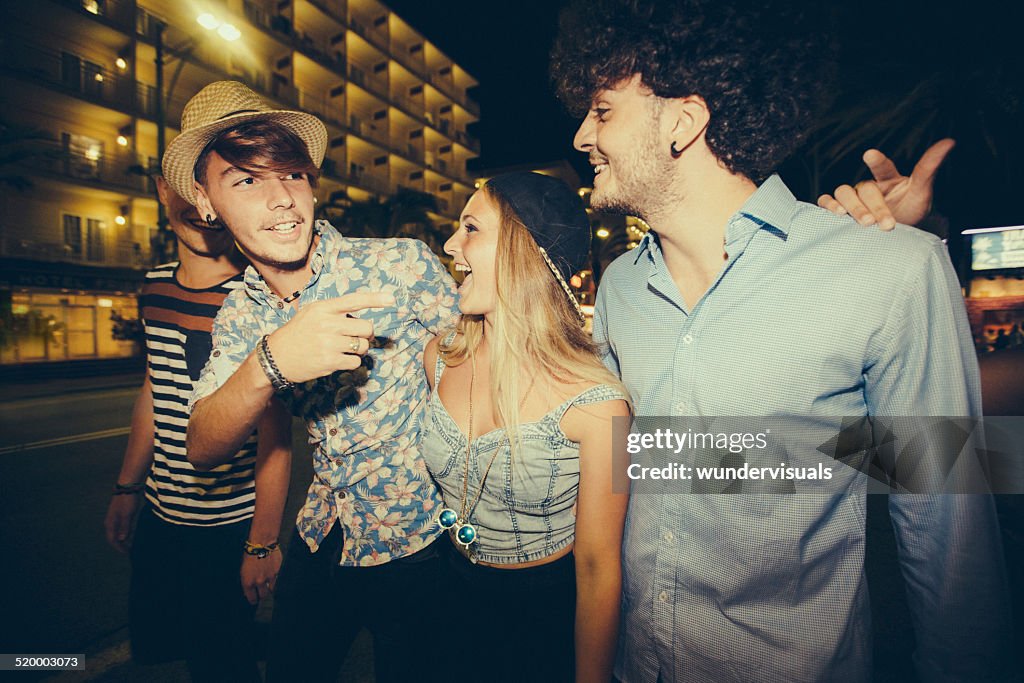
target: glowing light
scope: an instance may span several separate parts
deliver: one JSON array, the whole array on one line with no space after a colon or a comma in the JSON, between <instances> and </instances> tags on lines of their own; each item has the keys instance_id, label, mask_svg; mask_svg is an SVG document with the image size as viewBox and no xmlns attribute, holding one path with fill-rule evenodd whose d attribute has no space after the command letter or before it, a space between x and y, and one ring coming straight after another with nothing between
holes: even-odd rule
<instances>
[{"instance_id":1,"label":"glowing light","mask_svg":"<svg viewBox=\"0 0 1024 683\"><path fill-rule=\"evenodd\" d=\"M197 18L197 22L204 28L208 30L216 30L222 23L210 13L202 13Z\"/></svg>"},{"instance_id":2,"label":"glowing light","mask_svg":"<svg viewBox=\"0 0 1024 683\"><path fill-rule=\"evenodd\" d=\"M93 145L85 150L84 155L87 160L92 161L99 161L101 154L101 147L98 145Z\"/></svg>"},{"instance_id":3,"label":"glowing light","mask_svg":"<svg viewBox=\"0 0 1024 683\"><path fill-rule=\"evenodd\" d=\"M115 62L116 67L122 71L127 69L128 64L126 60L122 57L118 57Z\"/></svg>"},{"instance_id":4,"label":"glowing light","mask_svg":"<svg viewBox=\"0 0 1024 683\"><path fill-rule=\"evenodd\" d=\"M124 147L128 145L128 141L127 137L123 135L119 135L116 139L117 145Z\"/></svg>"},{"instance_id":5,"label":"glowing light","mask_svg":"<svg viewBox=\"0 0 1024 683\"><path fill-rule=\"evenodd\" d=\"M226 23L219 26L217 30L218 34L225 40L231 42L238 40L241 36L241 31L231 24Z\"/></svg>"},{"instance_id":6,"label":"glowing light","mask_svg":"<svg viewBox=\"0 0 1024 683\"><path fill-rule=\"evenodd\" d=\"M98 0L83 0L82 7L87 11L95 15L99 15L99 4Z\"/></svg>"},{"instance_id":7,"label":"glowing light","mask_svg":"<svg viewBox=\"0 0 1024 683\"><path fill-rule=\"evenodd\" d=\"M104 81L104 77L102 73L96 73L94 76L94 80L97 82L102 82Z\"/></svg>"},{"instance_id":8,"label":"glowing light","mask_svg":"<svg viewBox=\"0 0 1024 683\"><path fill-rule=\"evenodd\" d=\"M115 217L114 221L117 225L121 226L126 225L127 221L126 217L122 215L119 215Z\"/></svg>"},{"instance_id":9,"label":"glowing light","mask_svg":"<svg viewBox=\"0 0 1024 683\"><path fill-rule=\"evenodd\" d=\"M978 228L965 230L960 234L966 235L987 233L1011 231L1012 230L1019 230L1024 229L1024 226L1008 226L1004 227L1000 227Z\"/></svg>"},{"instance_id":10,"label":"glowing light","mask_svg":"<svg viewBox=\"0 0 1024 683\"><path fill-rule=\"evenodd\" d=\"M573 275L570 280L570 284L574 287L579 289L582 285L582 278L578 275Z\"/></svg>"},{"instance_id":11,"label":"glowing light","mask_svg":"<svg viewBox=\"0 0 1024 683\"><path fill-rule=\"evenodd\" d=\"M597 237L604 239L609 237L610 233L608 229L601 227L596 232Z\"/></svg>"},{"instance_id":12,"label":"glowing light","mask_svg":"<svg viewBox=\"0 0 1024 683\"><path fill-rule=\"evenodd\" d=\"M111 308L113 304L112 300L108 298L99 298L96 303L98 307L107 308Z\"/></svg>"}]
</instances>

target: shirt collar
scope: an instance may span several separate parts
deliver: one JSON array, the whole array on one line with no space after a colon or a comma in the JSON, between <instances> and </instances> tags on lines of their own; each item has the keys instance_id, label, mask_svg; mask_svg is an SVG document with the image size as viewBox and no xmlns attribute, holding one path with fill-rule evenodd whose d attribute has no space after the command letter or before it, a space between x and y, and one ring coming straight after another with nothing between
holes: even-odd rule
<instances>
[{"instance_id":1,"label":"shirt collar","mask_svg":"<svg viewBox=\"0 0 1024 683\"><path fill-rule=\"evenodd\" d=\"M328 221L315 221L313 228L314 239L319 238L311 256L311 267L312 275L302 291L310 288L317 282L325 264L329 262L328 255L332 250L336 251L337 247L334 243L339 239L340 235ZM257 301L272 302L278 299L254 266L250 265L245 269L244 280L246 292Z\"/></svg>"},{"instance_id":2,"label":"shirt collar","mask_svg":"<svg viewBox=\"0 0 1024 683\"><path fill-rule=\"evenodd\" d=\"M798 207L798 202L785 184L777 174L773 174L766 180L744 204L734 218L742 215L752 220L760 227L770 228L772 232L779 234L784 238L788 236L791 224Z\"/></svg>"},{"instance_id":3,"label":"shirt collar","mask_svg":"<svg viewBox=\"0 0 1024 683\"><path fill-rule=\"evenodd\" d=\"M730 243L740 236L735 232L749 233L756 229L763 228L784 238L788 236L791 224L798 207L798 203L795 197L777 174L773 174L763 183L730 220L725 242ZM656 253L660 253L660 245L654 232L649 230L641 239L634 251L633 265L637 265L641 257L646 255L649 263L653 264L657 262Z\"/></svg>"}]
</instances>

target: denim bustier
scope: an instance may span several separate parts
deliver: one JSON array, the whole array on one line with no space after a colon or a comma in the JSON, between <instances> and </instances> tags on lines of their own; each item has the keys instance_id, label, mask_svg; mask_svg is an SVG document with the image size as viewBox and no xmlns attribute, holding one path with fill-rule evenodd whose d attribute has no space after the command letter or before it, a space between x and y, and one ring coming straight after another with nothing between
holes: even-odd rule
<instances>
[{"instance_id":1,"label":"denim bustier","mask_svg":"<svg viewBox=\"0 0 1024 683\"><path fill-rule=\"evenodd\" d=\"M567 438L560 428L560 421L570 407L625 398L621 391L609 385L595 385L559 405L538 420L520 425L520 448L513 459L504 428L499 428L473 439L469 461L467 505L472 505L479 492L479 500L468 512L468 520L476 527L477 540L473 545L474 559L496 564L510 564L534 561L551 555L573 542L575 527L574 507L579 485L579 445ZM437 390L445 366L439 356L435 373L434 388L423 417L421 453L431 474L442 490L445 506L461 514L464 481L467 473L467 440L442 403ZM481 478L493 458L482 492Z\"/></svg>"}]
</instances>

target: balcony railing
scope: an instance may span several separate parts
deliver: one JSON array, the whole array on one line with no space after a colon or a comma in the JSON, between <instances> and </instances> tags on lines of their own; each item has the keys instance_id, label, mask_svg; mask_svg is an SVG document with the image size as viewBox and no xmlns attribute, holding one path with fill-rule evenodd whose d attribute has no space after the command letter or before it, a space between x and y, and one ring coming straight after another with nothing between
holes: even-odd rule
<instances>
[{"instance_id":1,"label":"balcony railing","mask_svg":"<svg viewBox=\"0 0 1024 683\"><path fill-rule=\"evenodd\" d=\"M24 161L25 166L41 172L73 180L86 181L114 188L146 194L150 191L148 179L145 174L148 170L149 159L129 154L120 155L92 154L78 150L65 150L61 154L29 158Z\"/></svg>"},{"instance_id":2,"label":"balcony railing","mask_svg":"<svg viewBox=\"0 0 1024 683\"><path fill-rule=\"evenodd\" d=\"M380 194L389 194L391 190L389 181L366 173L354 173L350 172L346 177L347 181L364 189Z\"/></svg>"},{"instance_id":3,"label":"balcony railing","mask_svg":"<svg viewBox=\"0 0 1024 683\"><path fill-rule=\"evenodd\" d=\"M389 54L389 41L387 35L377 29L369 28L364 24L362 20L353 17L348 20L349 27L355 32L380 50L385 54Z\"/></svg>"},{"instance_id":4,"label":"balcony railing","mask_svg":"<svg viewBox=\"0 0 1024 683\"><path fill-rule=\"evenodd\" d=\"M89 259L85 249L76 255L70 246L62 243L16 238L8 235L0 234L0 257L49 262L73 263L113 267L140 268L148 265L142 244L132 242L118 242L113 250L105 250L103 259ZM39 232L43 231L40 227Z\"/></svg>"},{"instance_id":5,"label":"balcony railing","mask_svg":"<svg viewBox=\"0 0 1024 683\"><path fill-rule=\"evenodd\" d=\"M345 128L344 117L344 111L340 101L333 100L323 96L311 93L298 88L298 106L339 127Z\"/></svg>"},{"instance_id":6,"label":"balcony railing","mask_svg":"<svg viewBox=\"0 0 1024 683\"><path fill-rule=\"evenodd\" d=\"M122 110L131 110L134 92L134 81L118 73L110 71L73 52L57 50L17 39L0 41L0 67L76 95L84 99Z\"/></svg>"},{"instance_id":7,"label":"balcony railing","mask_svg":"<svg viewBox=\"0 0 1024 683\"><path fill-rule=\"evenodd\" d=\"M127 2L120 0L63 0L63 4L77 8L87 13L102 19L125 30L130 32L134 2Z\"/></svg>"}]
</instances>

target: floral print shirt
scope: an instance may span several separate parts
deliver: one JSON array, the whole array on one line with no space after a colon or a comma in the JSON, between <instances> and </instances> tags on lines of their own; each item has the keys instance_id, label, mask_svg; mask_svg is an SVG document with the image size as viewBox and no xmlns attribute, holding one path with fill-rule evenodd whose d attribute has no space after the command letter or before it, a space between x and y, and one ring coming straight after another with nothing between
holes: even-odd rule
<instances>
[{"instance_id":1,"label":"floral print shirt","mask_svg":"<svg viewBox=\"0 0 1024 683\"><path fill-rule=\"evenodd\" d=\"M374 566L417 552L441 533L435 519L442 500L419 452L420 417L429 395L421 358L426 343L444 328L451 326L457 313L455 284L445 268L424 243L411 239L360 239L343 237L328 222L318 221L315 229L320 238L311 257L312 276L297 301L300 306L358 291L381 291L394 295L396 307L361 311L359 317L373 321L376 338L361 367L306 382L280 396L293 413L305 420L313 450L314 477L296 523L298 532L314 553L337 520L343 527L344 539L339 563L343 566ZM213 325L213 352L194 390L192 404L216 391L256 347L262 335L269 334L292 318L297 311L280 300L251 265L245 273L245 287L229 294Z\"/></svg>"}]
</instances>

